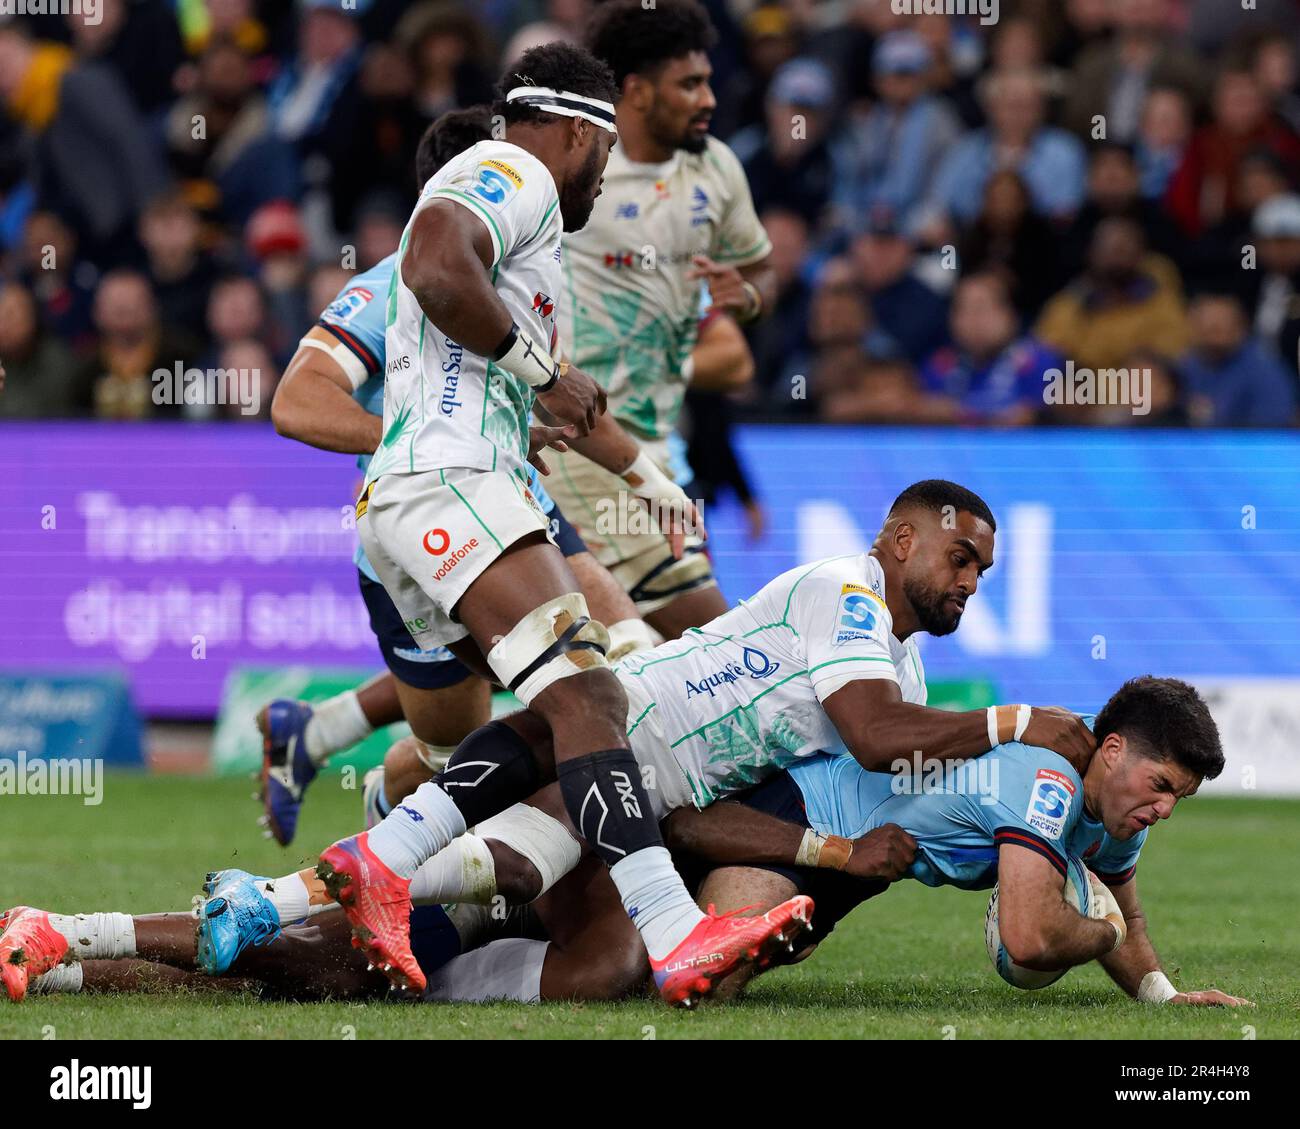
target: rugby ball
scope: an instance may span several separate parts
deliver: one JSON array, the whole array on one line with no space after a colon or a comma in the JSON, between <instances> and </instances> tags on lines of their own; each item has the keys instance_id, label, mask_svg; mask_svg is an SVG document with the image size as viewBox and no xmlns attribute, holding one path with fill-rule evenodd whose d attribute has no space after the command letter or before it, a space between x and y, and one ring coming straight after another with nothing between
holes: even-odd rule
<instances>
[{"instance_id":1,"label":"rugby ball","mask_svg":"<svg viewBox=\"0 0 1300 1129\"><path fill-rule=\"evenodd\" d=\"M999 976L1008 983L1023 990L1036 990L1054 983L1066 974L1068 968L1050 971L1031 969L1017 963L1011 959L1001 942L998 923L999 890L996 883L991 893L985 920L985 943L988 954ZM1084 916L1091 916L1091 887L1081 860L1071 856L1068 860L1067 876L1063 894L1064 900Z\"/></svg>"}]
</instances>

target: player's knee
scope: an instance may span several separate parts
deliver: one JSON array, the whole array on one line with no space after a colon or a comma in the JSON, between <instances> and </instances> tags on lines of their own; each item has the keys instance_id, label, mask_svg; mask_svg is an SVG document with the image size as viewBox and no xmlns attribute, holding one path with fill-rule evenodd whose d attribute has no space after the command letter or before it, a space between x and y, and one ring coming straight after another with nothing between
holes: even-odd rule
<instances>
[{"instance_id":1,"label":"player's knee","mask_svg":"<svg viewBox=\"0 0 1300 1129\"><path fill-rule=\"evenodd\" d=\"M571 593L544 603L523 617L509 633L492 647L486 658L502 684L527 706L543 696L550 697L548 691L578 675L594 673L607 667L605 656L609 646L608 633L602 624L590 618L584 596L578 593Z\"/></svg>"},{"instance_id":2,"label":"player's knee","mask_svg":"<svg viewBox=\"0 0 1300 1129\"><path fill-rule=\"evenodd\" d=\"M649 966L643 945L635 936L630 936L625 943L605 947L592 961L591 999L609 1001L620 1000L638 993L649 975Z\"/></svg>"},{"instance_id":3,"label":"player's knee","mask_svg":"<svg viewBox=\"0 0 1300 1129\"><path fill-rule=\"evenodd\" d=\"M415 736L408 736L394 743L385 754L384 765L384 785L385 797L390 807L398 804L417 789L420 785L433 778L433 772L425 762L423 744Z\"/></svg>"},{"instance_id":4,"label":"player's knee","mask_svg":"<svg viewBox=\"0 0 1300 1129\"><path fill-rule=\"evenodd\" d=\"M532 902L542 893L543 881L538 868L526 857L498 840L488 839L487 845L494 862L497 893L511 905L523 905Z\"/></svg>"}]
</instances>

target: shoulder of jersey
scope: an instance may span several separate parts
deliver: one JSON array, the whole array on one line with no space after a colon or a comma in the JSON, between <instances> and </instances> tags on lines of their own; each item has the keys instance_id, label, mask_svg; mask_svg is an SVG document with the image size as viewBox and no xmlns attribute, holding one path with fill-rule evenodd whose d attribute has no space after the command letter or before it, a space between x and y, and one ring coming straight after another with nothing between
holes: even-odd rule
<instances>
[{"instance_id":1,"label":"shoulder of jersey","mask_svg":"<svg viewBox=\"0 0 1300 1129\"><path fill-rule=\"evenodd\" d=\"M385 300L396 259L395 252L364 272L353 277L340 291L319 317L325 322L347 324L376 299Z\"/></svg>"}]
</instances>

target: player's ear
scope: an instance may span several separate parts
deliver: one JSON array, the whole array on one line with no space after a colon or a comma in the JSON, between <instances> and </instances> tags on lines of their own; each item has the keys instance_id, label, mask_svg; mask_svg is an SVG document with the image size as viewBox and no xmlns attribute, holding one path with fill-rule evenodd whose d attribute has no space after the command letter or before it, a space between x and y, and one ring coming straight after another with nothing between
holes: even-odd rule
<instances>
[{"instance_id":1,"label":"player's ear","mask_svg":"<svg viewBox=\"0 0 1300 1129\"><path fill-rule=\"evenodd\" d=\"M906 561L911 553L916 541L916 530L914 525L907 521L898 521L894 527L890 541L895 557L899 562Z\"/></svg>"},{"instance_id":2,"label":"player's ear","mask_svg":"<svg viewBox=\"0 0 1300 1129\"><path fill-rule=\"evenodd\" d=\"M1108 770L1113 770L1123 758L1127 747L1126 739L1118 733L1111 733L1101 742L1093 757L1100 757Z\"/></svg>"}]
</instances>

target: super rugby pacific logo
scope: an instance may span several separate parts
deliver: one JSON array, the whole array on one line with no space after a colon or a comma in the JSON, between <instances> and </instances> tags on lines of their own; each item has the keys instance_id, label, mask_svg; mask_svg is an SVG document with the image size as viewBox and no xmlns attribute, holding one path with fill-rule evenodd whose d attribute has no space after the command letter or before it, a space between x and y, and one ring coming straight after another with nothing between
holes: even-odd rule
<instances>
[{"instance_id":1,"label":"super rugby pacific logo","mask_svg":"<svg viewBox=\"0 0 1300 1129\"><path fill-rule=\"evenodd\" d=\"M706 694L713 698L718 687L731 684L747 676L756 679L762 679L775 674L780 669L781 663L772 661L763 651L747 646L743 650L740 662L728 662L723 668L696 681L686 680L687 699Z\"/></svg>"}]
</instances>

